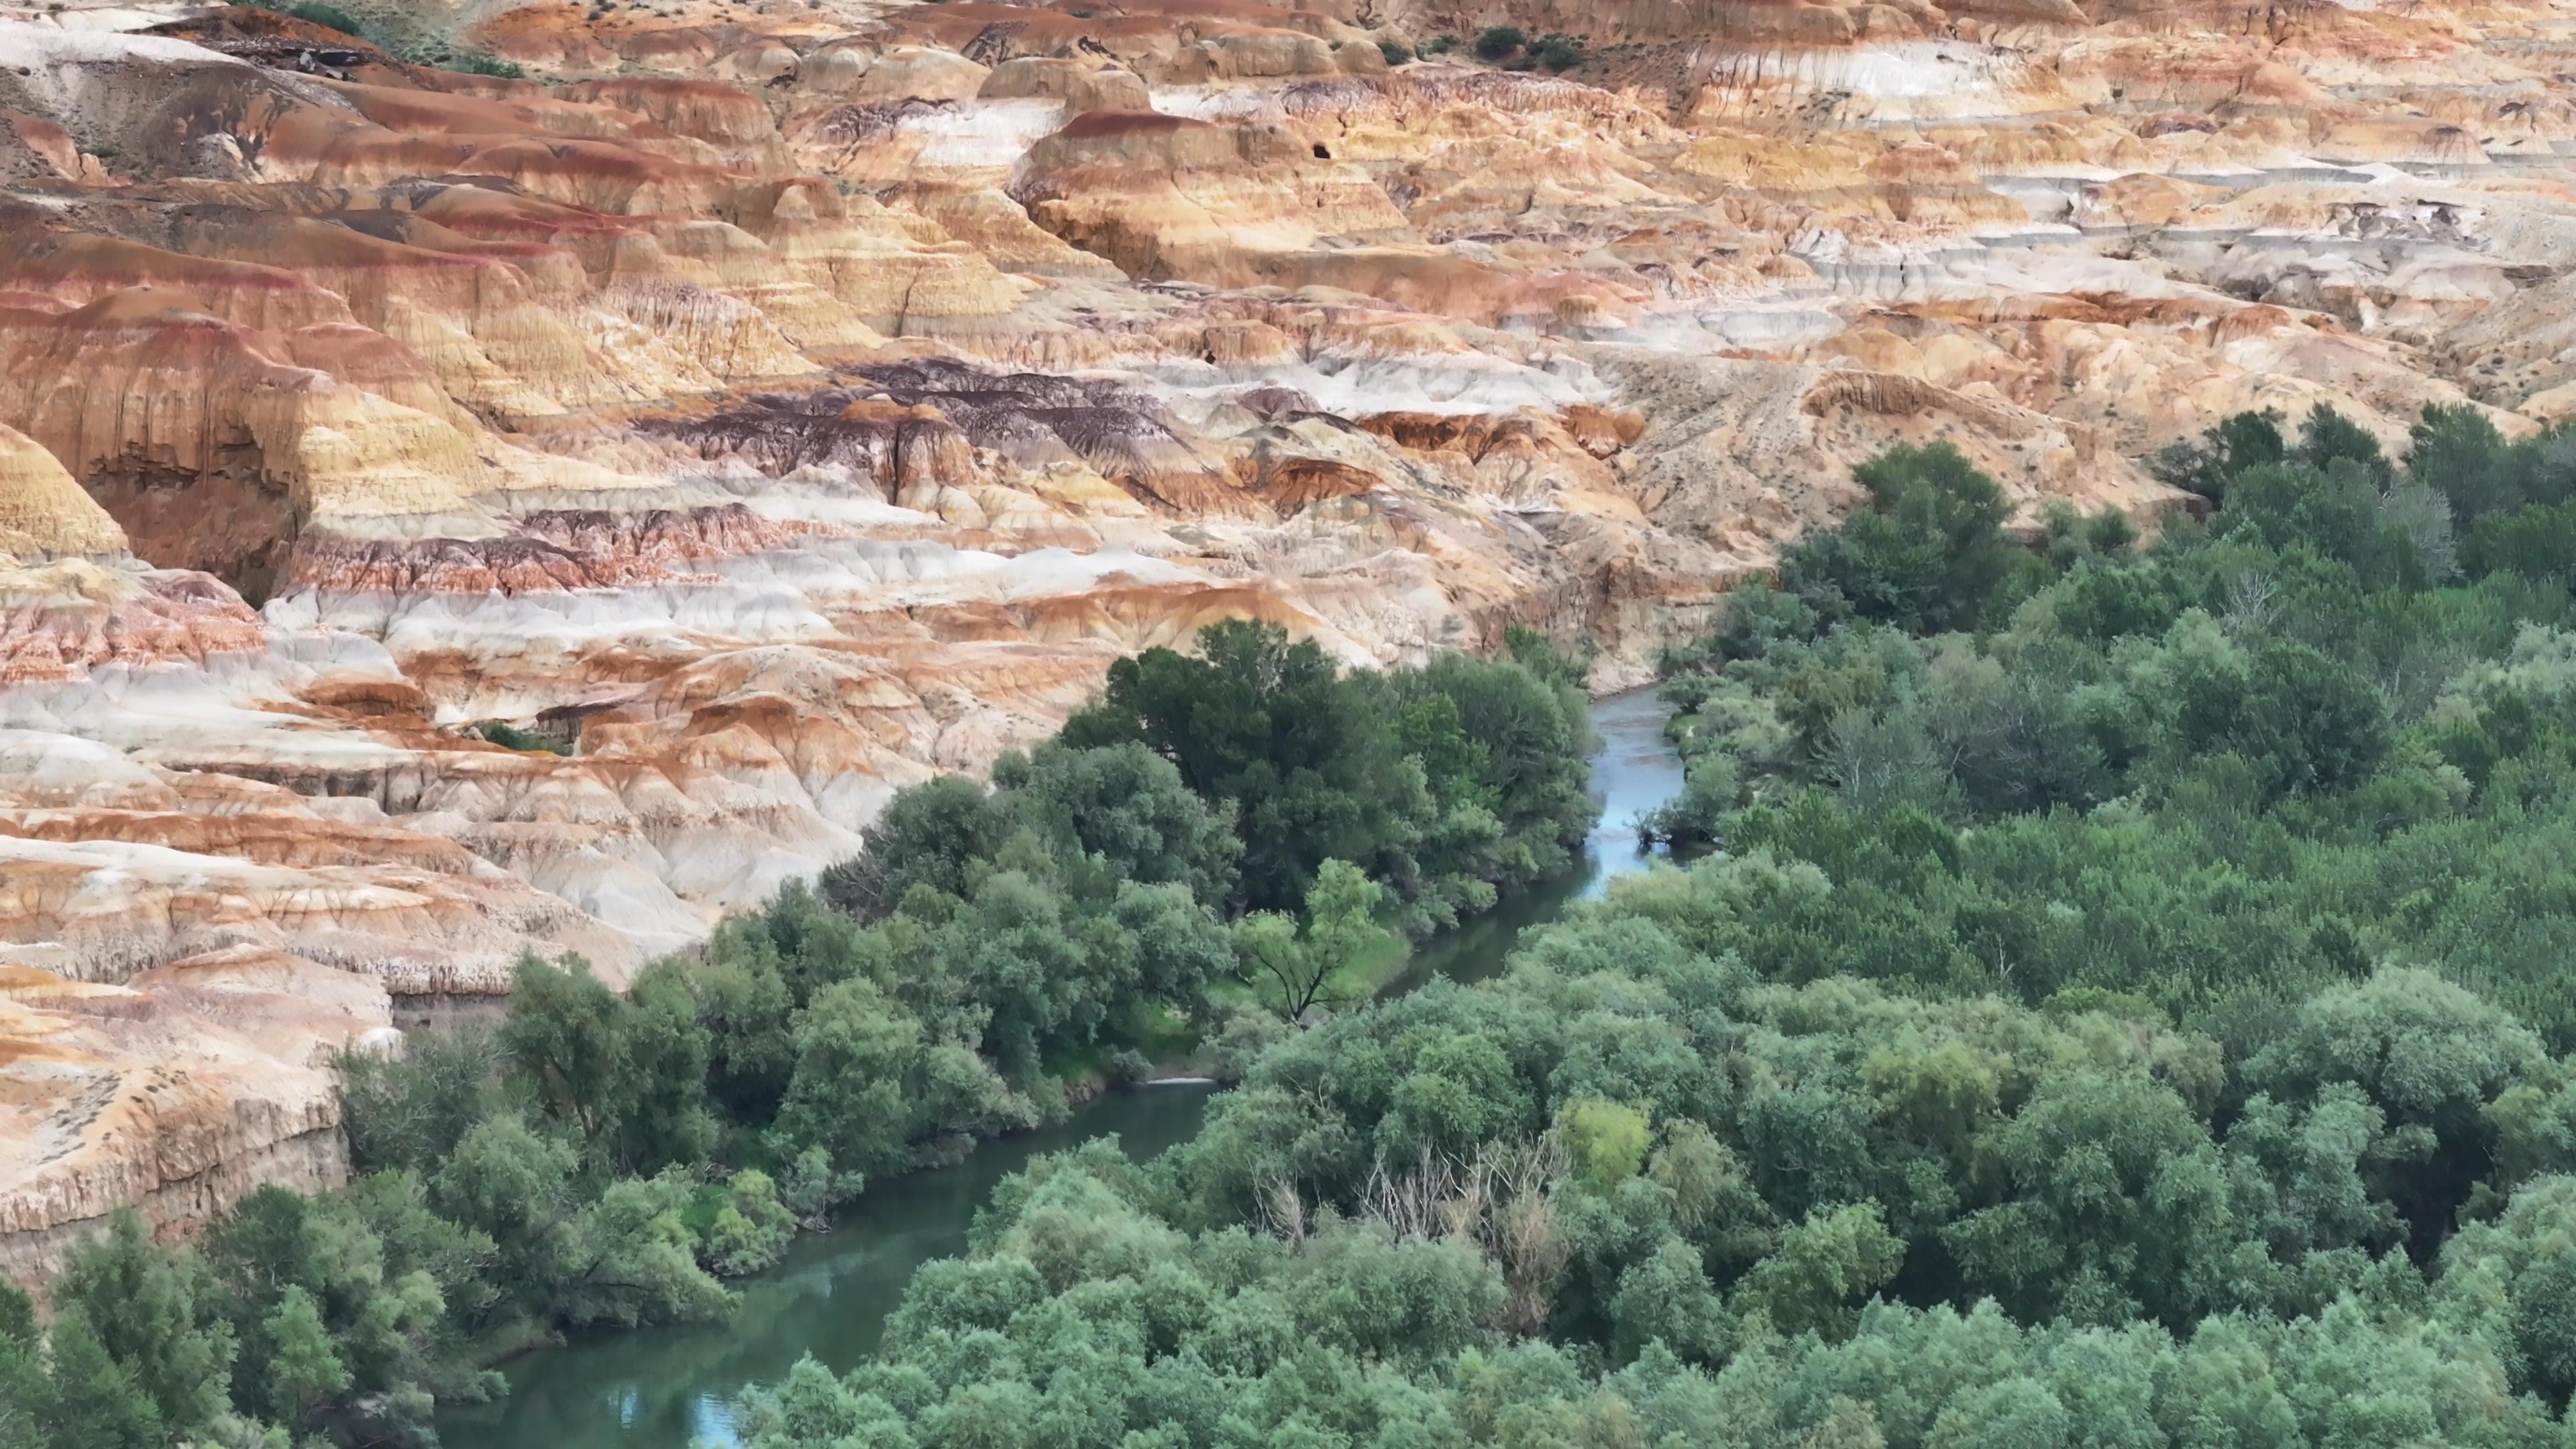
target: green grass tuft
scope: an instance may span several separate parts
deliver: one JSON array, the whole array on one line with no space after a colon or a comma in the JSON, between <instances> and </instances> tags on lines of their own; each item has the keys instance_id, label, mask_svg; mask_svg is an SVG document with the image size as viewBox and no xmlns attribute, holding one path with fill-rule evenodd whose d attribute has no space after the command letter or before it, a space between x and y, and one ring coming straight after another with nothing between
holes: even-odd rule
<instances>
[{"instance_id":1,"label":"green grass tuft","mask_svg":"<svg viewBox=\"0 0 2576 1449\"><path fill-rule=\"evenodd\" d=\"M444 68L460 72L513 80L526 79L524 67L483 52L468 50L456 54Z\"/></svg>"}]
</instances>

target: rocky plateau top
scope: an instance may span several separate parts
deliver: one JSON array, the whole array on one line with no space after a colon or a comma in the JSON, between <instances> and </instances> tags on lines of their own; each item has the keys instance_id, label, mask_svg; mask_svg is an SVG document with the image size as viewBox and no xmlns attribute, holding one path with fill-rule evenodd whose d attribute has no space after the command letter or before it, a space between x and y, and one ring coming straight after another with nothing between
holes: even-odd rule
<instances>
[{"instance_id":1,"label":"rocky plateau top","mask_svg":"<svg viewBox=\"0 0 2576 1449\"><path fill-rule=\"evenodd\" d=\"M1949 438L2006 485L2031 522L2054 500L2151 516L2180 503L2138 460L2234 411L2329 401L2393 441L2426 403L2476 403L2517 436L2576 411L2576 0L1519 0L597 1L345 0L365 38L265 8L66 2L0 7L0 1272L37 1281L65 1242L126 1201L178 1235L259 1180L324 1185L345 1175L329 1057L500 992L519 953L579 951L612 980L842 855L895 789L1043 736L1094 690L1110 660L1231 615L1267 617L1357 663L1492 646L1515 623L1593 645L1602 688L1646 680L1655 648L1858 497L1849 466L1893 442ZM1495 26L1566 37L1542 66L1473 45Z\"/></svg>"}]
</instances>

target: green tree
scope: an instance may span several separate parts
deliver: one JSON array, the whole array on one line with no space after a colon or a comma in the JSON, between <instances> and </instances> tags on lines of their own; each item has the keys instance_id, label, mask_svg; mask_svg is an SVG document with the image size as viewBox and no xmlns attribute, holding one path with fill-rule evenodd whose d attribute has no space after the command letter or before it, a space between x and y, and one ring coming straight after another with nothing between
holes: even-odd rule
<instances>
[{"instance_id":1,"label":"green tree","mask_svg":"<svg viewBox=\"0 0 2576 1449\"><path fill-rule=\"evenodd\" d=\"M264 1366L268 1399L279 1409L290 1425L310 1426L323 1402L349 1388L352 1381L312 1296L300 1286L286 1287L263 1327L268 1356Z\"/></svg>"},{"instance_id":2,"label":"green tree","mask_svg":"<svg viewBox=\"0 0 2576 1449\"><path fill-rule=\"evenodd\" d=\"M746 1168L728 1182L725 1202L704 1235L703 1257L714 1270L731 1276L755 1272L776 1264L795 1233L796 1217L782 1201L776 1184L767 1174Z\"/></svg>"},{"instance_id":3,"label":"green tree","mask_svg":"<svg viewBox=\"0 0 2576 1449\"><path fill-rule=\"evenodd\" d=\"M54 1385L45 1360L45 1337L29 1296L13 1285L0 1281L0 1444L13 1449L34 1449L47 1443L49 1424L54 1420Z\"/></svg>"},{"instance_id":4,"label":"green tree","mask_svg":"<svg viewBox=\"0 0 2576 1449\"><path fill-rule=\"evenodd\" d=\"M2406 1217L2415 1243L2428 1250L2443 1237L2474 1182L2488 1173L2494 1159L2488 1105L2547 1066L2547 1054L2537 1035L2487 1000L2421 970L2391 968L2363 982L2338 984L2300 1001L2279 1035L2243 1063L2245 1084L2289 1102L2322 1102L2337 1085L2355 1088L2386 1121L2392 1140L2376 1153L2374 1188Z\"/></svg>"},{"instance_id":5,"label":"green tree","mask_svg":"<svg viewBox=\"0 0 2576 1449\"><path fill-rule=\"evenodd\" d=\"M159 1449L164 1443L164 1422L152 1394L136 1373L112 1354L97 1332L85 1302L68 1301L57 1310L48 1333L54 1369L48 1399L51 1449Z\"/></svg>"},{"instance_id":6,"label":"green tree","mask_svg":"<svg viewBox=\"0 0 2576 1449\"><path fill-rule=\"evenodd\" d=\"M1740 1285L1737 1298L1743 1312L1761 1311L1776 1329L1789 1334L1812 1331L1840 1337L1853 1324L1856 1303L1892 1279L1902 1264L1905 1244L1888 1232L1875 1201L1816 1211L1783 1233L1778 1249L1759 1263Z\"/></svg>"},{"instance_id":7,"label":"green tree","mask_svg":"<svg viewBox=\"0 0 2576 1449\"><path fill-rule=\"evenodd\" d=\"M1338 976L1389 947L1386 932L1375 922L1382 895L1379 887L1347 861L1324 861L1308 894L1306 919L1302 925L1278 913L1257 912L1238 921L1233 932L1238 974L1265 1010L1285 1021L1301 1021L1312 1008L1344 998L1344 988L1335 984Z\"/></svg>"},{"instance_id":8,"label":"green tree","mask_svg":"<svg viewBox=\"0 0 2576 1449\"><path fill-rule=\"evenodd\" d=\"M809 1444L877 1443L902 1444L907 1433L896 1409L879 1397L854 1392L808 1356L800 1360L777 1386L754 1386L745 1395L739 1434L755 1449L796 1449Z\"/></svg>"},{"instance_id":9,"label":"green tree","mask_svg":"<svg viewBox=\"0 0 2576 1449\"><path fill-rule=\"evenodd\" d=\"M707 1091L711 1106L731 1121L757 1125L773 1119L788 1088L795 1062L794 1019L800 1005L766 934L739 919L721 928L688 978L697 1000L698 1019L707 1030Z\"/></svg>"},{"instance_id":10,"label":"green tree","mask_svg":"<svg viewBox=\"0 0 2576 1449\"><path fill-rule=\"evenodd\" d=\"M2461 563L2473 578L2506 571L2531 580L2565 584L2576 565L2576 503L2563 503L2553 506L2531 506L2507 511L2491 512L2478 519L2464 546Z\"/></svg>"},{"instance_id":11,"label":"green tree","mask_svg":"<svg viewBox=\"0 0 2576 1449\"><path fill-rule=\"evenodd\" d=\"M1398 720L1398 738L1403 750L1422 763L1426 780L1435 797L1447 805L1488 804L1492 798L1485 779L1491 764L1485 751L1464 729L1457 700L1447 693L1431 693L1403 702Z\"/></svg>"},{"instance_id":12,"label":"green tree","mask_svg":"<svg viewBox=\"0 0 2576 1449\"><path fill-rule=\"evenodd\" d=\"M350 1187L348 1205L381 1246L385 1276L417 1311L422 1282L440 1303L436 1321L425 1324L422 1357L444 1363L460 1357L461 1340L468 1331L489 1321L505 1295L496 1275L500 1272L500 1250L487 1234L444 1216L431 1207L429 1188L419 1174L407 1170L369 1174Z\"/></svg>"},{"instance_id":13,"label":"green tree","mask_svg":"<svg viewBox=\"0 0 2576 1449\"><path fill-rule=\"evenodd\" d=\"M724 1289L696 1263L696 1239L681 1216L695 1195L694 1180L683 1172L615 1181L585 1199L574 1176L579 1154L568 1144L538 1135L516 1116L502 1115L478 1123L431 1182L430 1200L447 1219L495 1244L496 1280L506 1287L511 1303L533 1316L574 1326L602 1323L631 1326L722 1317L731 1305Z\"/></svg>"},{"instance_id":14,"label":"green tree","mask_svg":"<svg viewBox=\"0 0 2576 1449\"><path fill-rule=\"evenodd\" d=\"M586 1139L604 1142L612 1135L619 1106L614 1094L624 1073L620 1032L623 1002L576 956L559 964L528 954L515 967L500 1044L518 1071L534 1088L538 1102L548 1116L573 1125Z\"/></svg>"},{"instance_id":15,"label":"green tree","mask_svg":"<svg viewBox=\"0 0 2576 1449\"><path fill-rule=\"evenodd\" d=\"M972 890L975 866L997 853L1010 828L1010 816L982 785L961 776L941 776L899 792L863 834L863 853L824 872L821 893L836 907L869 922L892 914L916 885L957 897Z\"/></svg>"},{"instance_id":16,"label":"green tree","mask_svg":"<svg viewBox=\"0 0 2576 1449\"><path fill-rule=\"evenodd\" d=\"M1597 1191L1608 1192L1640 1172L1652 1134L1646 1115L1630 1106L1594 1097L1575 1097L1563 1103L1556 1112L1554 1127L1568 1154L1576 1180Z\"/></svg>"},{"instance_id":17,"label":"green tree","mask_svg":"<svg viewBox=\"0 0 2576 1449\"><path fill-rule=\"evenodd\" d=\"M2449 571L2450 518L2447 505L2429 493L2419 500L2387 490L2387 479L2374 465L2340 454L2331 463L2289 462L2240 473L2231 485L2230 502L2217 521L2213 533L2231 541L2259 540L2277 550L2308 549L2348 565L2366 586L2416 588ZM2439 558L2439 568L2427 566L2431 558ZM2419 519L2399 505L2410 505Z\"/></svg>"},{"instance_id":18,"label":"green tree","mask_svg":"<svg viewBox=\"0 0 2576 1449\"><path fill-rule=\"evenodd\" d=\"M1512 662L1484 661L1453 653L1437 658L1416 675L1399 677L1399 687L1415 696L1407 708L1406 743L1436 782L1442 768L1472 782L1473 789L1443 798L1488 805L1502 827L1507 851L1491 873L1504 880L1530 880L1563 871L1598 812L1588 793L1589 722L1578 667L1538 640L1527 640ZM1416 722L1413 709L1443 699L1451 708ZM1450 716L1457 722L1454 741L1446 729Z\"/></svg>"},{"instance_id":19,"label":"green tree","mask_svg":"<svg viewBox=\"0 0 2576 1449\"><path fill-rule=\"evenodd\" d=\"M2428 404L2410 431L2406 467L2409 475L2442 491L2463 527L2475 525L2489 515L2559 501L2548 493L2564 494L2564 474L2552 490L2541 458L2549 436L2521 445L2508 445L2481 408L2467 403L2455 406Z\"/></svg>"},{"instance_id":20,"label":"green tree","mask_svg":"<svg viewBox=\"0 0 2576 1449\"><path fill-rule=\"evenodd\" d=\"M1044 744L1026 758L1007 756L995 764L995 781L1006 788L1011 816L1059 849L1100 857L1118 878L1149 885L1180 884L1204 905L1223 906L1237 891L1236 862L1243 851L1229 818L1194 794L1171 762L1134 741L1090 750Z\"/></svg>"},{"instance_id":21,"label":"green tree","mask_svg":"<svg viewBox=\"0 0 2576 1449\"><path fill-rule=\"evenodd\" d=\"M1068 746L1091 747L1138 741L1176 766L1183 781L1202 799L1234 802L1246 904L1257 909L1286 909L1302 898L1325 859L1352 860L1378 880L1406 878L1431 802L1421 766L1399 753L1392 720L1348 684L1313 640L1292 643L1278 625L1232 620L1201 631L1197 659L1159 648L1113 663L1103 701L1069 721L1061 737Z\"/></svg>"},{"instance_id":22,"label":"green tree","mask_svg":"<svg viewBox=\"0 0 2576 1449\"><path fill-rule=\"evenodd\" d=\"M1212 911L1194 901L1178 884L1150 886L1129 882L1121 884L1108 912L1116 931L1101 930L1095 950L1120 953L1126 964L1108 963L1112 992L1103 1005L1103 1021L1115 1023L1121 1016L1132 1018L1149 1000L1179 1005L1198 1001L1206 984L1227 974L1233 965L1229 932Z\"/></svg>"},{"instance_id":23,"label":"green tree","mask_svg":"<svg viewBox=\"0 0 2576 1449\"><path fill-rule=\"evenodd\" d=\"M587 963L573 956L560 966L529 955L518 964L501 1039L502 1048L531 1084L546 1115L575 1127L598 1156L615 1171L652 1172L669 1163L694 1161L711 1151L718 1128L705 1098L711 1044L684 967L673 961L655 962L639 975L630 995L621 997L590 973Z\"/></svg>"},{"instance_id":24,"label":"green tree","mask_svg":"<svg viewBox=\"0 0 2576 1449\"><path fill-rule=\"evenodd\" d=\"M1992 1163L1988 1205L1966 1214L1941 1233L1974 1290L1994 1293L2009 1308L2031 1315L2077 1310L2093 1321L2143 1316L2184 1324L2206 1307L2235 1236L2223 1175L2205 1122L2167 1085L2133 1075L2072 1074L2044 1079L2034 1100L2008 1121L1986 1130L1980 1145Z\"/></svg>"},{"instance_id":25,"label":"green tree","mask_svg":"<svg viewBox=\"0 0 2576 1449\"><path fill-rule=\"evenodd\" d=\"M2500 1309L2522 1382L2563 1412L2576 1385L2576 1178L2553 1176L2534 1180L2515 1194L2497 1221L2469 1225L2441 1250L2439 1288L2453 1311L2484 1316Z\"/></svg>"},{"instance_id":26,"label":"green tree","mask_svg":"<svg viewBox=\"0 0 2576 1449\"><path fill-rule=\"evenodd\" d=\"M1102 1019L1116 988L1111 974L1133 963L1117 959L1116 949L1088 951L1077 920L1068 920L1068 902L1040 881L1016 870L992 874L940 932L940 955L990 1012L985 1034L1007 1079L1023 1085L1036 1078L1043 1049L1069 1041L1087 1041Z\"/></svg>"},{"instance_id":27,"label":"green tree","mask_svg":"<svg viewBox=\"0 0 2576 1449\"><path fill-rule=\"evenodd\" d=\"M1784 585L1811 601L1838 597L1843 603L1822 608L1828 615L1842 611L1921 634L1980 627L2021 555L2000 530L2010 511L2001 489L1947 442L1919 448L1900 444L1853 471L1870 504L1834 531L1801 543L1782 560Z\"/></svg>"},{"instance_id":28,"label":"green tree","mask_svg":"<svg viewBox=\"0 0 2576 1449\"><path fill-rule=\"evenodd\" d=\"M1678 1238L1666 1238L1649 1257L1623 1271L1610 1306L1613 1354L1622 1361L1634 1360L1650 1343L1659 1342L1684 1361L1713 1365L1722 1359L1734 1334L1727 1310L1703 1273L1698 1252Z\"/></svg>"},{"instance_id":29,"label":"green tree","mask_svg":"<svg viewBox=\"0 0 2576 1449\"><path fill-rule=\"evenodd\" d=\"M2178 442L2167 446L2150 462L2149 469L2161 482L2199 495L2213 504L2225 503L2232 478L2248 470L2281 462L2288 454L2288 444L2279 430L2277 414L2244 412L2224 418L2194 442Z\"/></svg>"},{"instance_id":30,"label":"green tree","mask_svg":"<svg viewBox=\"0 0 2576 1449\"><path fill-rule=\"evenodd\" d=\"M712 1152L720 1129L708 1102L707 1083L711 1052L710 1034L700 1022L697 999L681 963L667 959L648 964L632 985L625 1010L618 1013L617 1074L611 1085L614 1123L613 1160L625 1172L652 1173L669 1164L698 1162Z\"/></svg>"},{"instance_id":31,"label":"green tree","mask_svg":"<svg viewBox=\"0 0 2576 1449\"><path fill-rule=\"evenodd\" d=\"M864 1176L854 1172L834 1172L829 1151L819 1145L808 1145L799 1150L778 1185L778 1195L783 1205L800 1220L823 1217L836 1204L858 1194L864 1186Z\"/></svg>"},{"instance_id":32,"label":"green tree","mask_svg":"<svg viewBox=\"0 0 2576 1449\"><path fill-rule=\"evenodd\" d=\"M670 1172L652 1179L627 1179L615 1183L564 1221L555 1257L560 1273L553 1286L554 1312L573 1325L603 1324L624 1327L722 1319L730 1313L733 1301L721 1285L697 1265L695 1238L681 1216L696 1192L693 1179Z\"/></svg>"},{"instance_id":33,"label":"green tree","mask_svg":"<svg viewBox=\"0 0 2576 1449\"><path fill-rule=\"evenodd\" d=\"M2314 405L2303 427L2301 440L2294 452L2296 459L2320 470L2330 468L2336 461L2349 461L2376 472L2386 472L2388 465L2375 436L2324 402Z\"/></svg>"},{"instance_id":34,"label":"green tree","mask_svg":"<svg viewBox=\"0 0 2576 1449\"><path fill-rule=\"evenodd\" d=\"M578 1155L569 1144L536 1135L515 1115L498 1115L477 1123L429 1181L429 1201L439 1215L493 1244L496 1268L492 1279L522 1306L542 1310L565 1275L560 1235L571 1212L571 1191Z\"/></svg>"},{"instance_id":35,"label":"green tree","mask_svg":"<svg viewBox=\"0 0 2576 1449\"><path fill-rule=\"evenodd\" d=\"M85 1315L80 1321L103 1352L148 1399L158 1423L181 1434L207 1426L226 1411L236 1345L233 1331L223 1312L223 1296L202 1258L154 1245L138 1213L127 1207L113 1214L107 1231L68 1253L50 1295L57 1308L56 1351L60 1356L60 1314L76 1307ZM105 1378L84 1369L85 1381L107 1402L123 1393ZM61 1395L67 1412L75 1399L68 1384Z\"/></svg>"},{"instance_id":36,"label":"green tree","mask_svg":"<svg viewBox=\"0 0 2576 1449\"><path fill-rule=\"evenodd\" d=\"M353 1165L362 1171L390 1167L425 1168L439 1161L487 1110L490 1085L501 1063L496 1034L477 1024L465 1023L443 1030L408 1034L398 1057L354 1050L338 1057L344 1128L349 1138Z\"/></svg>"},{"instance_id":37,"label":"green tree","mask_svg":"<svg viewBox=\"0 0 2576 1449\"><path fill-rule=\"evenodd\" d=\"M916 1113L906 1086L917 1070L922 1049L918 1025L871 982L853 979L819 992L798 1022L796 1070L779 1115L779 1133L789 1143L822 1148L831 1164L844 1170L879 1173L902 1165Z\"/></svg>"},{"instance_id":38,"label":"green tree","mask_svg":"<svg viewBox=\"0 0 2576 1449\"><path fill-rule=\"evenodd\" d=\"M2391 745L2385 705L2367 679L2351 668L2299 643L2276 641L2257 647L2240 667L2189 671L2180 677L2175 719L2181 747L2198 756L2227 750L2256 766L2270 798L2349 788L2364 779L2388 757Z\"/></svg>"}]
</instances>

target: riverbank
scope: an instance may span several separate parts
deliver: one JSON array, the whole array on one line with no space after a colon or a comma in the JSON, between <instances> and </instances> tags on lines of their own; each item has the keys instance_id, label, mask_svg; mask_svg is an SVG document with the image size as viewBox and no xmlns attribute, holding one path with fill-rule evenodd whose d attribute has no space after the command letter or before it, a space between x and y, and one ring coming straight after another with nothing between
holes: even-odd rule
<instances>
[{"instance_id":1,"label":"riverbank","mask_svg":"<svg viewBox=\"0 0 2576 1449\"><path fill-rule=\"evenodd\" d=\"M778 1379L807 1354L837 1372L866 1358L919 1265L964 1251L967 1227L996 1184L1037 1156L1112 1134L1139 1161L1195 1135L1216 1085L1193 1081L1108 1091L1083 1104L1060 1125L982 1142L966 1160L873 1184L830 1233L799 1238L779 1267L736 1283L743 1306L728 1323L583 1334L561 1347L531 1351L501 1366L512 1392L497 1404L442 1412L438 1427L451 1449L687 1449L691 1444L732 1445L730 1407L745 1387ZM1402 995L1438 977L1473 981L1499 972L1522 934L1654 858L1638 850L1631 820L1681 788L1681 761L1664 740L1664 709L1649 689L1595 701L1591 791L1601 806L1580 869L1507 895L1495 908L1395 958L1377 996Z\"/></svg>"}]
</instances>

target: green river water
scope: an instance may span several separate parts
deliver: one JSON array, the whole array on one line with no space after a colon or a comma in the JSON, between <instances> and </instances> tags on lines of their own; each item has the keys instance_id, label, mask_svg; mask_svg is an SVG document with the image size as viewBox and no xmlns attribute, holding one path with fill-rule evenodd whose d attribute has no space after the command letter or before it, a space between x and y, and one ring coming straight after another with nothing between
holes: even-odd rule
<instances>
[{"instance_id":1,"label":"green river water","mask_svg":"<svg viewBox=\"0 0 2576 1449\"><path fill-rule=\"evenodd\" d=\"M717 1325L600 1332L502 1364L511 1391L498 1403L441 1414L439 1428L448 1449L684 1449L694 1443L732 1445L731 1404L746 1386L777 1380L806 1354L836 1370L849 1368L875 1347L886 1316L921 1263L963 1252L968 1224L995 1184L1035 1156L1113 1132L1132 1156L1149 1157L1196 1134L1213 1086L1177 1082L1104 1094L1057 1128L986 1142L960 1165L914 1173L870 1186L828 1234L799 1238L778 1268L739 1283L741 1306L731 1321ZM1497 973L1523 930L1555 918L1571 901L1599 892L1609 877L1644 867L1630 821L1680 790L1681 765L1661 734L1666 711L1649 689L1596 702L1593 722L1603 744L1592 760L1593 793L1604 805L1579 871L1508 895L1495 909L1425 943L1385 992L1400 995L1440 975L1470 981Z\"/></svg>"}]
</instances>

